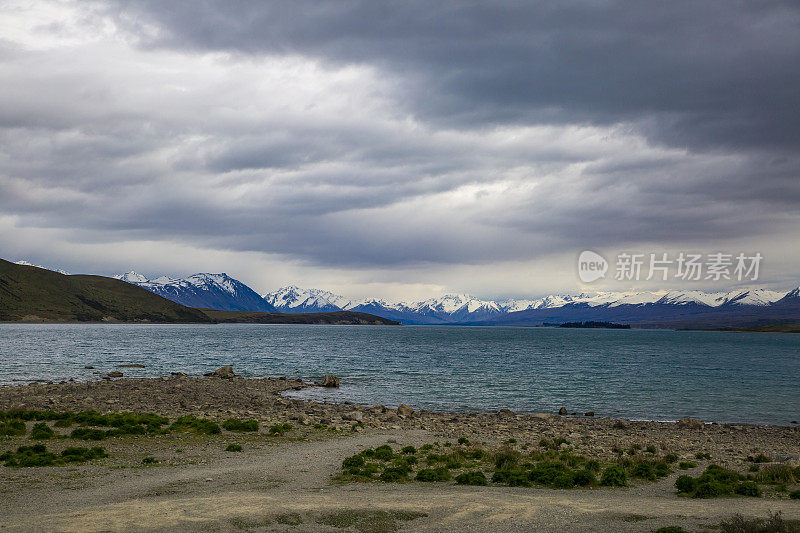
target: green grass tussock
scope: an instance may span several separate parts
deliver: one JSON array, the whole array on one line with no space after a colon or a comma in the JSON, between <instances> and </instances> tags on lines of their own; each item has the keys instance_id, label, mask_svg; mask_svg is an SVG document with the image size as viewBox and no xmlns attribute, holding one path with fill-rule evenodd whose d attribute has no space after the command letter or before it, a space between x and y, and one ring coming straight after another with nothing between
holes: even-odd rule
<instances>
[{"instance_id":1,"label":"green grass tussock","mask_svg":"<svg viewBox=\"0 0 800 533\"><path fill-rule=\"evenodd\" d=\"M252 419L243 421L235 418L229 418L223 422L222 427L228 431L241 432L253 432L258 431L259 426L257 421Z\"/></svg>"},{"instance_id":2,"label":"green grass tussock","mask_svg":"<svg viewBox=\"0 0 800 533\"><path fill-rule=\"evenodd\" d=\"M693 498L710 498L737 495L753 497L760 497L762 492L756 483L748 480L742 475L734 471L712 464L697 478L686 475L682 475L677 478L675 485L679 494L686 495Z\"/></svg>"},{"instance_id":3,"label":"green grass tussock","mask_svg":"<svg viewBox=\"0 0 800 533\"><path fill-rule=\"evenodd\" d=\"M46 422L39 422L34 425L31 431L30 438L34 440L48 440L55 437L55 432L48 426Z\"/></svg>"},{"instance_id":4,"label":"green grass tussock","mask_svg":"<svg viewBox=\"0 0 800 533\"><path fill-rule=\"evenodd\" d=\"M169 426L170 431L193 431L198 433L211 435L221 433L220 426L214 422L210 420L187 415L180 417L174 421L170 427Z\"/></svg>"},{"instance_id":5,"label":"green grass tussock","mask_svg":"<svg viewBox=\"0 0 800 533\"><path fill-rule=\"evenodd\" d=\"M8 451L0 455L0 462L4 462L5 466L10 467L62 466L67 464L84 462L109 456L102 447L85 448L81 447L68 447L59 454L48 451L45 445L38 444L31 446L21 446L14 452Z\"/></svg>"}]
</instances>

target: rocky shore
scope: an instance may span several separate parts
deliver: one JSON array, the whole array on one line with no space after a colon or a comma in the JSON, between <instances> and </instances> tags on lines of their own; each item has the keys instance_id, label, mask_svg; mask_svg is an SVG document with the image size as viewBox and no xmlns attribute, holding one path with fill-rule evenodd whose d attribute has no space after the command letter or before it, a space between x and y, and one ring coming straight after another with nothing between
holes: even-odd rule
<instances>
[{"instance_id":1,"label":"rocky shore","mask_svg":"<svg viewBox=\"0 0 800 533\"><path fill-rule=\"evenodd\" d=\"M800 465L800 427L705 423L688 418L677 423L620 420L587 416L564 416L553 414L518 414L508 410L491 413L465 413L418 411L402 404L397 408L351 404L329 404L283 397L282 392L315 386L298 380L283 378L246 379L222 369L216 373L199 379L178 373L168 377L137 379L108 379L90 382L38 383L22 386L0 386L0 411L18 408L61 411L152 412L171 417L190 415L221 419L230 417L253 418L265 424L284 422L308 426L321 425L344 434L374 430L409 431L422 430L445 439L466 438L491 445L514 439L522 445L536 446L542 439L564 438L588 455L610 459L628 450L654 446L664 453L673 453L682 457L691 457L698 453L709 453L716 463L742 468L750 455L766 454L776 462Z\"/></svg>"}]
</instances>

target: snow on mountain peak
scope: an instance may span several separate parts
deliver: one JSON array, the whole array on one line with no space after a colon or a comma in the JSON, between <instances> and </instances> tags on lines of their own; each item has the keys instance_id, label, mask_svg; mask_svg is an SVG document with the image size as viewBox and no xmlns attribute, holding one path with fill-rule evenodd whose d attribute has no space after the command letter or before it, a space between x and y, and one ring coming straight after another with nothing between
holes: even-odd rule
<instances>
[{"instance_id":1,"label":"snow on mountain peak","mask_svg":"<svg viewBox=\"0 0 800 533\"><path fill-rule=\"evenodd\" d=\"M302 289L294 285L283 287L270 293L264 294L263 298L269 303L280 309L288 311L295 310L318 310L322 309L329 310L334 308L343 309L351 305L350 301L341 296L329 291L318 289Z\"/></svg>"},{"instance_id":2,"label":"snow on mountain peak","mask_svg":"<svg viewBox=\"0 0 800 533\"><path fill-rule=\"evenodd\" d=\"M25 266L30 266L47 270L50 270L65 275L70 275L70 273L64 270L60 269L56 269L45 267L40 265L36 265L25 260L19 260L14 262L15 264Z\"/></svg>"},{"instance_id":3,"label":"snow on mountain peak","mask_svg":"<svg viewBox=\"0 0 800 533\"><path fill-rule=\"evenodd\" d=\"M139 274L132 270L124 274L121 274L113 276L115 279L119 279L126 282L135 284L148 282L148 278L143 275Z\"/></svg>"}]
</instances>

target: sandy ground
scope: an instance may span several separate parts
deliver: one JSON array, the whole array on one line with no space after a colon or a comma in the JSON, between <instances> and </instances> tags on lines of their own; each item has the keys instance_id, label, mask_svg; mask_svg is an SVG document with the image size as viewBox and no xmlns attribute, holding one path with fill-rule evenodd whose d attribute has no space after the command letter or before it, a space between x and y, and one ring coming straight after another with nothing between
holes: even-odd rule
<instances>
[{"instance_id":1,"label":"sandy ground","mask_svg":"<svg viewBox=\"0 0 800 533\"><path fill-rule=\"evenodd\" d=\"M800 502L785 500L730 498L710 500L692 500L675 496L673 485L676 474L658 482L625 489L558 490L498 487L465 487L449 484L331 484L343 457L388 441L425 442L436 437L425 433L372 433L343 438L320 438L305 442L258 443L267 437L122 438L104 443L113 456L122 457L148 454L162 458L179 444L188 458L203 457L204 464L165 464L160 466L123 468L95 465L42 469L3 469L0 478L3 492L0 507L3 531L118 531L122 530L207 531L269 530L274 531L342 531L316 521L330 511L419 511L428 516L395 523L408 530L443 531L649 531L667 525L681 525L691 530L715 524L735 513L758 516L781 510L786 518L800 518ZM238 438L246 448L241 454L217 452L225 443ZM296 525L275 523L282 515L298 512L303 523Z\"/></svg>"},{"instance_id":2,"label":"sandy ground","mask_svg":"<svg viewBox=\"0 0 800 533\"><path fill-rule=\"evenodd\" d=\"M643 483L621 489L561 490L501 487L464 487L449 483L361 483L338 485L331 478L339 472L342 459L363 449L386 443L419 445L453 435L454 427L423 429L422 417L410 416L391 428L377 424L360 432L315 428L311 425L297 425L292 437L272 437L262 434L127 436L101 441L111 457L94 463L63 467L21 468L0 467L0 530L5 531L346 531L581 531L650 531L673 524L699 532L737 513L761 518L780 510L785 518L800 519L800 501L776 497L693 500L675 495L674 480L683 470L655 483ZM85 407L85 397L76 393L78 386L53 386L0 388L0 409L43 402L65 408L70 401ZM752 428L762 445L767 447L774 434L779 449L800 452L800 433L791 428L766 429L763 434ZM296 386L290 382L232 384L205 380L201 386L233 387L226 395L244 386L251 394L272 394ZM565 423L573 434L583 426L556 417L539 419L530 440ZM496 431L489 422L482 425L483 436L506 437L509 423L504 418ZM31 442L23 437L0 439L0 451ZM291 412L295 405L278 401L265 416L274 420L283 409ZM729 443L728 455L738 456L750 449L746 433L738 451ZM108 412L128 408L124 395L114 404L102 402ZM79 444L68 439L46 442L51 449ZM141 466L142 457L155 456L161 463L156 466ZM103 398L103 386L115 391L113 384L98 384L92 398ZM224 452L227 443L241 443L244 452ZM425 514L418 517L392 516L403 510ZM708 445L709 437L701 427L698 439ZM742 431L721 428L722 434L738 436ZM696 437L682 435L689 429L674 429L682 440ZM698 474L708 462L702 461L690 474ZM226 405L211 405L221 412L233 411ZM147 395L147 382L134 384ZM243 409L257 413L259 408L248 405ZM21 389L31 388L27 401ZM353 405L334 408L349 412ZM637 431L630 425L618 431ZM162 402L170 401L161 389ZM324 416L332 416L325 405ZM516 436L526 439L522 429ZM461 427L458 417L452 424Z\"/></svg>"}]
</instances>

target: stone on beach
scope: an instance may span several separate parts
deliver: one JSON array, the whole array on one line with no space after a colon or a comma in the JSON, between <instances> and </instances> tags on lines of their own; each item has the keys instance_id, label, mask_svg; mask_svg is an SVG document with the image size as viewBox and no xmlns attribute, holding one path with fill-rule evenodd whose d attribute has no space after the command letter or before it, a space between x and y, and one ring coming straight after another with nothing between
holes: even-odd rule
<instances>
[{"instance_id":1,"label":"stone on beach","mask_svg":"<svg viewBox=\"0 0 800 533\"><path fill-rule=\"evenodd\" d=\"M119 368L145 368L146 366L142 364L121 364L116 366Z\"/></svg>"},{"instance_id":2,"label":"stone on beach","mask_svg":"<svg viewBox=\"0 0 800 533\"><path fill-rule=\"evenodd\" d=\"M705 426L703 421L697 419L689 418L682 418L677 423L679 427L687 428L692 429L699 429Z\"/></svg>"},{"instance_id":3,"label":"stone on beach","mask_svg":"<svg viewBox=\"0 0 800 533\"><path fill-rule=\"evenodd\" d=\"M220 378L231 379L235 377L235 375L232 366L228 365L221 367L213 372L211 376Z\"/></svg>"},{"instance_id":4,"label":"stone on beach","mask_svg":"<svg viewBox=\"0 0 800 533\"><path fill-rule=\"evenodd\" d=\"M113 371L111 372L110 372L104 377L109 378L119 378L123 377L123 373L119 371Z\"/></svg>"},{"instance_id":5,"label":"stone on beach","mask_svg":"<svg viewBox=\"0 0 800 533\"><path fill-rule=\"evenodd\" d=\"M319 384L323 387L335 388L340 386L340 382L339 378L334 375L327 374L329 375L324 375L322 380Z\"/></svg>"},{"instance_id":6,"label":"stone on beach","mask_svg":"<svg viewBox=\"0 0 800 533\"><path fill-rule=\"evenodd\" d=\"M558 413L559 415L564 416L568 414L568 412L566 408L565 407L561 407Z\"/></svg>"},{"instance_id":7,"label":"stone on beach","mask_svg":"<svg viewBox=\"0 0 800 533\"><path fill-rule=\"evenodd\" d=\"M397 409L397 414L403 416L409 416L413 415L414 411L412 408L407 405L403 404L400 404Z\"/></svg>"}]
</instances>

